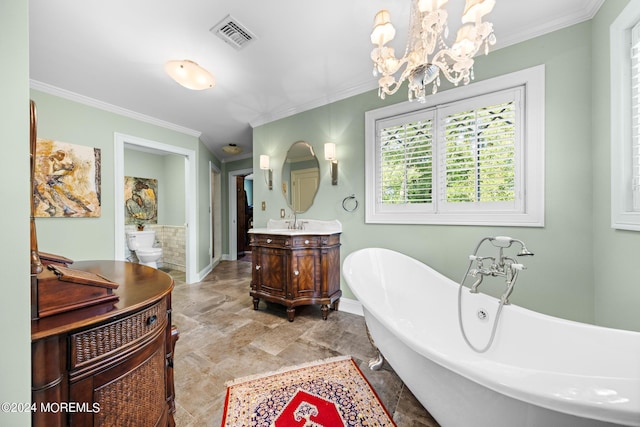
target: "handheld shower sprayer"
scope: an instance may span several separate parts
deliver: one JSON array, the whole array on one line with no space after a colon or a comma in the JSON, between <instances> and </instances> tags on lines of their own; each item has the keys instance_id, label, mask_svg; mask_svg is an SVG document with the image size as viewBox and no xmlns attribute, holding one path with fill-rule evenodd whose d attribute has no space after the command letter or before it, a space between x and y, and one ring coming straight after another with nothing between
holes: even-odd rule
<instances>
[{"instance_id":1,"label":"handheld shower sprayer","mask_svg":"<svg viewBox=\"0 0 640 427\"><path fill-rule=\"evenodd\" d=\"M494 237L487 238L494 246L501 248L509 248L514 243L520 243L521 249L517 256L533 256L534 254L527 249L526 246L522 240L516 239L506 236L498 236Z\"/></svg>"},{"instance_id":2,"label":"handheld shower sprayer","mask_svg":"<svg viewBox=\"0 0 640 427\"><path fill-rule=\"evenodd\" d=\"M488 350L491 346L495 337L498 322L503 307L509 304L509 297L513 291L519 272L527 268L522 264L516 262L514 258L505 255L504 250L511 247L515 243L520 244L520 251L515 255L519 256L530 256L535 255L529 251L523 241L506 236L483 237L477 245L472 255L468 255L469 263L458 290L458 322L463 337L465 341L474 351L482 353ZM469 293L478 293L478 288L485 276L496 277L503 277L506 281L506 289L500 298L493 324L490 337L485 347L479 348L473 345L468 338L462 320L462 291L465 280L469 276L475 278L474 282L470 287ZM479 256L478 253L481 246L485 241L490 242L494 247L498 248L499 253L497 257L485 256ZM486 260L490 260L490 266L482 263ZM477 265L472 269L474 263Z\"/></svg>"}]
</instances>

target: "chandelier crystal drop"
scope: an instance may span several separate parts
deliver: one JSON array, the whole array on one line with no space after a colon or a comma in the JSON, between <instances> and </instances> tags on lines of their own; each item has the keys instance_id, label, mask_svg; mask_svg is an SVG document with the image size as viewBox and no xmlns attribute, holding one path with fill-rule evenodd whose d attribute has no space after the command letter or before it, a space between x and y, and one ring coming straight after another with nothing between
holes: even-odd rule
<instances>
[{"instance_id":1,"label":"chandelier crystal drop","mask_svg":"<svg viewBox=\"0 0 640 427\"><path fill-rule=\"evenodd\" d=\"M374 65L374 76L381 76L378 81L380 98L394 94L400 87L404 81L408 80L408 97L411 102L416 99L420 102L426 102L427 86L432 84L431 93L435 94L439 88L441 74L456 86L462 82L466 86L473 78L474 55L484 46L484 53L488 54L489 46L496 43L492 22L482 22L482 18L492 11L496 0L466 0L465 7L455 42L449 47L446 42L448 35L448 14L445 6L448 0L412 0L409 33L406 50L402 58L396 58L394 48L385 45L395 38L395 29L391 23L389 11L383 9L376 14L370 40L376 45L371 54Z\"/></svg>"}]
</instances>

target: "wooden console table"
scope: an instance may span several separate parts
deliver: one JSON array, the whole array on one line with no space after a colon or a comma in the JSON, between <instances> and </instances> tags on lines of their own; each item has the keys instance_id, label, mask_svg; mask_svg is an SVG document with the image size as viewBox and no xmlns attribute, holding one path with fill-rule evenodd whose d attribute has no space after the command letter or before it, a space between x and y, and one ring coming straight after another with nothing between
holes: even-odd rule
<instances>
[{"instance_id":1,"label":"wooden console table","mask_svg":"<svg viewBox=\"0 0 640 427\"><path fill-rule=\"evenodd\" d=\"M73 268L98 274L120 285L114 292L120 297L117 301L95 305L32 321L32 405L34 426L174 426L174 399L173 358L178 332L171 324L171 294L174 284L173 279L165 273L143 265L119 261L83 261L73 263Z\"/></svg>"},{"instance_id":2,"label":"wooden console table","mask_svg":"<svg viewBox=\"0 0 640 427\"><path fill-rule=\"evenodd\" d=\"M250 239L252 250L252 277L250 294L253 298L254 309L258 310L259 299L286 305L288 320L292 322L295 316L295 307L303 305L321 304L322 318L327 319L329 308L337 310L342 293L340 289L340 233L322 234L295 232L280 234L251 230Z\"/></svg>"}]
</instances>

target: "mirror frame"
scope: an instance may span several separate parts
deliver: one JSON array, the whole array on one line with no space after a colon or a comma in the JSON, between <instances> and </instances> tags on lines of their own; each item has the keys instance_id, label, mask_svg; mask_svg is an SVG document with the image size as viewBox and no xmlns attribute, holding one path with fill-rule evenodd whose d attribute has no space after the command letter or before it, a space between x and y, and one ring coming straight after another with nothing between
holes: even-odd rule
<instances>
[{"instance_id":1,"label":"mirror frame","mask_svg":"<svg viewBox=\"0 0 640 427\"><path fill-rule=\"evenodd\" d=\"M307 212L313 205L314 201L320 187L320 164L312 145L305 141L296 141L291 145L286 154L283 163L281 173L281 188L282 194L288 207L297 214ZM287 166L293 163L302 162L312 162L315 161L316 177L315 190L310 198L308 206L304 209L296 210L292 192L291 179L291 175L290 168L287 172ZM306 150L302 156L294 151ZM300 170L313 169L313 165L308 165L311 167L306 167Z\"/></svg>"}]
</instances>

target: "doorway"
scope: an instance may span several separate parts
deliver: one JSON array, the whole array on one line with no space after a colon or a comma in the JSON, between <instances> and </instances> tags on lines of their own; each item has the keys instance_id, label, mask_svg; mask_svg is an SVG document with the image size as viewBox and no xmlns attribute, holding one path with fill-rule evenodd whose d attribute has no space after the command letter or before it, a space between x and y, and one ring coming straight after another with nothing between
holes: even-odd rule
<instances>
[{"instance_id":1,"label":"doorway","mask_svg":"<svg viewBox=\"0 0 640 427\"><path fill-rule=\"evenodd\" d=\"M196 174L196 151L122 134L114 133L114 160L115 164L114 183L115 228L114 233L115 254L114 259L119 260L125 260L125 254L126 242L125 238L124 185L124 148L129 148L146 151L158 154L167 153L184 156L185 162L185 212L186 266L185 283L192 283L197 281L196 261L196 191L197 187Z\"/></svg>"},{"instance_id":2,"label":"doorway","mask_svg":"<svg viewBox=\"0 0 640 427\"><path fill-rule=\"evenodd\" d=\"M243 177L252 173L254 169L245 169L228 172L228 183L229 187L228 191L229 211L229 247L228 260L238 260L238 204L237 200L238 196L238 186L236 177L240 176Z\"/></svg>"}]
</instances>

